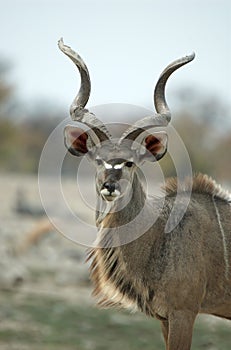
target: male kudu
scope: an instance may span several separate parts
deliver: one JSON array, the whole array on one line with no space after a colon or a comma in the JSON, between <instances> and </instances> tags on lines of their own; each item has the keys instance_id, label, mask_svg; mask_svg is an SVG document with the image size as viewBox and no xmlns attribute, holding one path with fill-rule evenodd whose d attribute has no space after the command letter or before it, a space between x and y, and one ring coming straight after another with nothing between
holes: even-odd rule
<instances>
[{"instance_id":1,"label":"male kudu","mask_svg":"<svg viewBox=\"0 0 231 350\"><path fill-rule=\"evenodd\" d=\"M85 108L90 94L90 80L88 70L80 56L60 40L59 47L76 65L81 75L81 87L71 106L71 116L73 120L81 122L91 129L86 131L74 126L65 126L65 145L74 156L87 156L96 168L96 189L98 196L96 215L96 222L98 229L97 245L89 251L88 258L91 263L91 276L94 286L94 292L102 307L114 306L140 310L150 316L159 318L167 350L189 350L191 346L193 327L197 314L204 313L231 319L231 220L230 195L224 191L209 177L201 174L180 184L174 179L166 180L164 202L160 198L148 196L140 180L139 167L144 161L157 161L165 155L167 148L167 134L161 131L155 132L147 132L154 127L164 127L169 123L171 116L165 97L165 86L168 78L176 69L193 60L194 55L187 56L172 63L162 73L156 85L154 93L154 101L157 114L138 121L123 134L119 140L113 139L104 124ZM182 219L170 233L164 231L177 194L183 207L186 199L192 190L189 204Z\"/></svg>"}]
</instances>

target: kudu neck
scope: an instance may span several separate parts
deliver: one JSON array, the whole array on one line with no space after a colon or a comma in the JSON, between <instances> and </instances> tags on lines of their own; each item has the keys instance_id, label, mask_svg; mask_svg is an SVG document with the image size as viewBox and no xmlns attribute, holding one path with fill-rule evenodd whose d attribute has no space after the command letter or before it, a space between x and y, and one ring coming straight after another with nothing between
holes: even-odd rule
<instances>
[{"instance_id":1,"label":"kudu neck","mask_svg":"<svg viewBox=\"0 0 231 350\"><path fill-rule=\"evenodd\" d=\"M123 196L112 202L103 203L101 202L101 209L99 203L97 203L96 219L97 225L100 225L105 218L111 220L111 224L113 227L117 225L118 222L120 222L120 225L131 221L137 216L144 206L146 198L146 194L142 184L137 173L135 173L133 179L132 185L130 191Z\"/></svg>"}]
</instances>

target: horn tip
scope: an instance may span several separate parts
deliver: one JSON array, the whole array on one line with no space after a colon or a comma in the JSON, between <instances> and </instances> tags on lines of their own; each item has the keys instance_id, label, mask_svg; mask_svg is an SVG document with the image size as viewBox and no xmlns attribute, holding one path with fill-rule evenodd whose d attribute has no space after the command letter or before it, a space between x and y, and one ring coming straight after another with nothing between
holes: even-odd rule
<instances>
[{"instance_id":1,"label":"horn tip","mask_svg":"<svg viewBox=\"0 0 231 350\"><path fill-rule=\"evenodd\" d=\"M193 60L194 60L194 59L196 55L194 51L192 53L186 56L187 61L190 62Z\"/></svg>"},{"instance_id":2,"label":"horn tip","mask_svg":"<svg viewBox=\"0 0 231 350\"><path fill-rule=\"evenodd\" d=\"M63 38L62 36L58 41L58 46L61 51L64 46L64 43Z\"/></svg>"},{"instance_id":3,"label":"horn tip","mask_svg":"<svg viewBox=\"0 0 231 350\"><path fill-rule=\"evenodd\" d=\"M61 37L58 41L58 45L63 45L64 44L63 37Z\"/></svg>"},{"instance_id":4,"label":"horn tip","mask_svg":"<svg viewBox=\"0 0 231 350\"><path fill-rule=\"evenodd\" d=\"M61 51L65 53L71 49L66 45L64 43L63 37L61 37L58 41L58 46Z\"/></svg>"}]
</instances>

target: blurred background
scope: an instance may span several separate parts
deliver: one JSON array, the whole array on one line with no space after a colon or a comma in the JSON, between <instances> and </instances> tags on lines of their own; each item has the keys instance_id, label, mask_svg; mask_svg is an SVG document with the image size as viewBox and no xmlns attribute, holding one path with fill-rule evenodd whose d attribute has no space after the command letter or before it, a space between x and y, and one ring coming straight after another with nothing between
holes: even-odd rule
<instances>
[{"instance_id":1,"label":"blurred background","mask_svg":"<svg viewBox=\"0 0 231 350\"><path fill-rule=\"evenodd\" d=\"M174 74L167 85L167 100L172 112L172 124L186 145L194 172L208 173L226 188L230 188L231 158L231 99L231 44L230 40L231 22L231 4L229 0L175 0L171 1L155 0L32 0L0 0L0 180L1 195L0 210L1 223L0 232L0 349L7 349L109 349L119 349L164 349L158 321L147 319L140 314L131 317L127 312L101 311L94 308L84 255L85 250L59 235L46 217L40 201L37 180L38 166L41 152L48 137L55 127L69 116L69 107L79 87L79 75L73 64L58 50L57 42L60 37L64 37L64 42L80 53L87 64L91 75L92 89L88 107L114 103L132 104L153 110L153 90L159 75L165 66L174 60L194 51L197 55L194 61ZM196 324L192 349L230 349L231 339L231 327L228 322L209 317L200 317ZM75 186L76 159L66 155L63 171L66 190L70 198ZM175 174L171 161L166 157L161 164L167 177ZM118 116L118 122L131 123L140 117L129 114ZM79 210L84 210L81 198L72 198ZM87 174L83 191L91 191ZM113 121L109 113L102 118L105 123ZM86 220L93 220L82 213Z\"/></svg>"}]
</instances>

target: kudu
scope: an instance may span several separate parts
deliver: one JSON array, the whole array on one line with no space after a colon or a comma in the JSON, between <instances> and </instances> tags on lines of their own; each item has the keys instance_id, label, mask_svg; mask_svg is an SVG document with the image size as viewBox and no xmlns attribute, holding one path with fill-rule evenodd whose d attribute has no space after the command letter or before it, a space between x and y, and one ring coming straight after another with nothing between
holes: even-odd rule
<instances>
[{"instance_id":1,"label":"kudu","mask_svg":"<svg viewBox=\"0 0 231 350\"><path fill-rule=\"evenodd\" d=\"M161 322L163 336L168 350L187 350L191 348L193 326L197 314L204 313L231 319L231 223L230 196L208 176L200 174L178 185L177 179L167 179L165 185L165 196L163 206L159 197L148 197L140 179L139 166L145 161L157 161L165 155L167 148L167 133L160 131L152 133L150 128L167 126L171 118L171 114L165 99L165 86L169 77L175 70L193 60L194 54L175 61L167 67L160 76L154 91L154 102L157 113L154 117L146 117L127 129L119 140L113 139L104 124L85 108L90 94L90 80L88 70L80 56L60 40L59 47L76 65L81 75L81 87L71 106L70 112L73 120L81 122L90 129L86 131L71 125L66 126L64 133L66 147L75 156L86 156L94 163L96 170L96 191L98 195L98 206L96 212L96 224L98 228L97 245L88 252L88 258L91 264L90 272L94 287L94 294L98 297L101 307L121 307L140 310L150 316L158 318ZM182 205L192 189L189 205L182 219L171 232L165 232L166 223L173 207L177 191ZM134 239L123 245L125 235L132 236L134 232ZM136 230L141 230L148 222L152 223L138 236ZM133 147L136 143L140 147ZM135 221L136 216L140 219Z\"/></svg>"}]
</instances>

